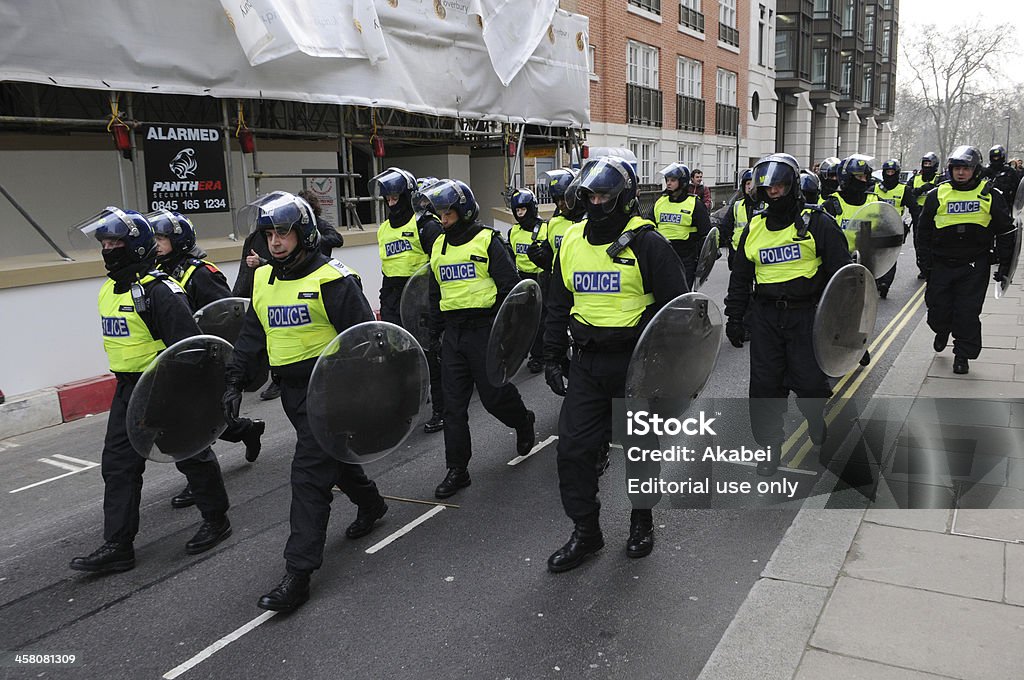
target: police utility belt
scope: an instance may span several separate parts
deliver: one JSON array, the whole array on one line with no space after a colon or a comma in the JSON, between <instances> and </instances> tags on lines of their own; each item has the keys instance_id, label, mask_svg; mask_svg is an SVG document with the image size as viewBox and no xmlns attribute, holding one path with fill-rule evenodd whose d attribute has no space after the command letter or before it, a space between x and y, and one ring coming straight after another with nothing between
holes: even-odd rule
<instances>
[{"instance_id":1,"label":"police utility belt","mask_svg":"<svg viewBox=\"0 0 1024 680\"><path fill-rule=\"evenodd\" d=\"M754 294L754 300L762 305L779 309L810 309L817 306L817 302L814 298L785 296L777 297L771 297L763 295Z\"/></svg>"}]
</instances>

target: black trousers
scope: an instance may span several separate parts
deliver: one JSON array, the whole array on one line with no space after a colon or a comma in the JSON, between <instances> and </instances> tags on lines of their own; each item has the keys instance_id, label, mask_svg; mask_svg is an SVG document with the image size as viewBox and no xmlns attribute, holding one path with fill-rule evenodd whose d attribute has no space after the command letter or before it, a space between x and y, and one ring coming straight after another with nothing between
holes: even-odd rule
<instances>
[{"instance_id":1,"label":"black trousers","mask_svg":"<svg viewBox=\"0 0 1024 680\"><path fill-rule=\"evenodd\" d=\"M880 277L876 279L876 286L880 287L890 288L894 280L896 269L896 263L894 263L892 267L884 274Z\"/></svg>"},{"instance_id":2,"label":"black trousers","mask_svg":"<svg viewBox=\"0 0 1024 680\"><path fill-rule=\"evenodd\" d=\"M403 283L399 286L396 280L386 282L380 292L381 307L380 312L381 320L404 327L401 319L400 310L401 297L406 279L400 279ZM433 413L444 413L444 397L441 378L441 363L439 355L424 348L430 375L430 393Z\"/></svg>"},{"instance_id":3,"label":"black trousers","mask_svg":"<svg viewBox=\"0 0 1024 680\"><path fill-rule=\"evenodd\" d=\"M761 302L754 300L752 304L751 322L749 404L752 430L756 442L762 446L772 445L774 453L780 453L775 447L781 447L784 440L783 422L789 391L796 394L798 408L807 420L810 432L819 432L823 425L824 407L832 392L827 377L814 358L812 336L815 311L813 307L795 308L780 308L769 302Z\"/></svg>"},{"instance_id":4,"label":"black trousers","mask_svg":"<svg viewBox=\"0 0 1024 680\"><path fill-rule=\"evenodd\" d=\"M695 279L697 263L702 245L689 240L671 240L670 243L679 258L684 270L687 290L693 290Z\"/></svg>"},{"instance_id":5,"label":"black trousers","mask_svg":"<svg viewBox=\"0 0 1024 680\"><path fill-rule=\"evenodd\" d=\"M925 301L928 310L927 319L929 327L937 334L951 333L953 338L953 353L971 359L978 358L982 345L982 326L980 318L990 278L990 256L986 253L972 261L957 265L935 258L927 283Z\"/></svg>"},{"instance_id":6,"label":"black trousers","mask_svg":"<svg viewBox=\"0 0 1024 680\"><path fill-rule=\"evenodd\" d=\"M472 455L472 445L468 417L468 408L475 386L485 409L506 426L516 428L525 426L527 421L527 410L518 389L511 383L498 387L491 385L486 374L486 351L490 330L488 326L473 328L461 328L446 326L443 337L441 357L444 398L444 430L446 465L450 468L466 468Z\"/></svg>"},{"instance_id":7,"label":"black trousers","mask_svg":"<svg viewBox=\"0 0 1024 680\"><path fill-rule=\"evenodd\" d=\"M314 437L307 418L306 381L293 382L286 379L282 381L281 401L285 412L296 431L296 445L291 468L291 481L292 493L290 515L290 533L284 552L288 573L309 574L321 566L333 496L332 489L335 485L359 508L371 508L382 501L375 484L367 478L361 466L340 462L322 449Z\"/></svg>"},{"instance_id":8,"label":"black trousers","mask_svg":"<svg viewBox=\"0 0 1024 680\"><path fill-rule=\"evenodd\" d=\"M234 422L228 422L228 426L220 436L219 439L226 442L235 443L241 442L243 438L247 435L253 424L252 419L241 417Z\"/></svg>"},{"instance_id":9,"label":"black trousers","mask_svg":"<svg viewBox=\"0 0 1024 680\"><path fill-rule=\"evenodd\" d=\"M576 522L599 514L597 457L609 440L615 400L624 397L626 372L632 351L611 353L574 351L568 378L568 390L563 402L558 424L557 463L561 500L567 516ZM643 479L659 476L660 465L630 463L627 458L626 476ZM630 496L635 508L652 508L660 499L660 495ZM644 448L657 448L657 439L642 442ZM640 445L639 441L623 442L624 447L634 444Z\"/></svg>"},{"instance_id":10,"label":"black trousers","mask_svg":"<svg viewBox=\"0 0 1024 680\"><path fill-rule=\"evenodd\" d=\"M101 470L104 483L104 540L125 543L132 543L139 529L141 492L146 461L132 446L129 440L126 427L126 409L137 380L119 377L110 409L101 461ZM196 504L204 519L215 520L223 516L229 508L229 502L218 461L212 450L208 448L196 456L176 463L176 467L186 476L195 496Z\"/></svg>"},{"instance_id":11,"label":"black trousers","mask_svg":"<svg viewBox=\"0 0 1024 680\"><path fill-rule=\"evenodd\" d=\"M529 359L542 362L544 361L544 344L543 339L546 317L546 304L542 306L540 322L535 338L530 350ZM538 282L542 291L542 296L546 296L547 292L547 275L519 272L521 279L529 279Z\"/></svg>"}]
</instances>

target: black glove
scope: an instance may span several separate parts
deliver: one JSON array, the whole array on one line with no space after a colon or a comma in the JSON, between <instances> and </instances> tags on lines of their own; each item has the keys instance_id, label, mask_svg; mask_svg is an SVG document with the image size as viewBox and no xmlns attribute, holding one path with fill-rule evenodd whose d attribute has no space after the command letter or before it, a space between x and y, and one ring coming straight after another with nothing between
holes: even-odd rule
<instances>
[{"instance_id":1,"label":"black glove","mask_svg":"<svg viewBox=\"0 0 1024 680\"><path fill-rule=\"evenodd\" d=\"M1008 266L1004 265L1000 265L996 271L993 276L993 280L1000 283L1009 278L1009 270Z\"/></svg>"},{"instance_id":2,"label":"black glove","mask_svg":"<svg viewBox=\"0 0 1024 680\"><path fill-rule=\"evenodd\" d=\"M545 379L550 388L556 395L564 397L567 393L567 389L565 377L561 365L556 362L547 362L545 366Z\"/></svg>"},{"instance_id":3,"label":"black glove","mask_svg":"<svg viewBox=\"0 0 1024 680\"><path fill-rule=\"evenodd\" d=\"M242 397L242 391L239 385L231 383L227 385L226 389L222 397L222 407L225 418L229 423L237 421L238 419Z\"/></svg>"},{"instance_id":4,"label":"black glove","mask_svg":"<svg viewBox=\"0 0 1024 680\"><path fill-rule=\"evenodd\" d=\"M726 325L726 335L732 345L737 348L741 348L744 346L745 330L742 321L729 320Z\"/></svg>"}]
</instances>

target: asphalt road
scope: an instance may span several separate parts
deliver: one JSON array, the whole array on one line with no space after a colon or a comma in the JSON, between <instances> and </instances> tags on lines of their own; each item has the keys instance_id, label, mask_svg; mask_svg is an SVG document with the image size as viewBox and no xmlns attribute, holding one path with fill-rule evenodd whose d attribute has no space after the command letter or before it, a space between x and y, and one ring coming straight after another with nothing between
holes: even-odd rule
<instances>
[{"instance_id":1,"label":"asphalt road","mask_svg":"<svg viewBox=\"0 0 1024 680\"><path fill-rule=\"evenodd\" d=\"M566 540L572 527L559 506L554 441L513 467L515 436L473 401L470 418L475 444L471 486L449 500L459 507L433 505L432 490L444 475L442 434L415 433L403 449L367 468L385 495L429 502L389 501L390 512L370 536L353 542L343 535L356 509L339 495L329 532L324 567L314 576L312 600L295 614L268 616L256 607L257 598L276 584L284 573L282 550L288 533L289 463L295 436L277 402L260 402L250 394L242 413L268 420L263 453L255 464L244 463L242 445L217 444L232 504L233 536L210 552L192 557L182 549L200 521L195 509L172 510L168 501L185 483L173 465L148 464L134 571L98 578L67 570L71 557L89 553L101 543L102 485L98 466L106 417L101 415L0 442L0 650L77 655L74 667L0 667L2 677L367 678L696 677L793 518L793 511L655 510L657 545L650 558L630 561L624 551L629 516L620 450L601 484L606 549L574 571L553 576L545 568L546 558ZM870 396L924 310L907 304L919 289L912 249L906 250L889 299L881 302L877 329L887 328L870 365L841 384L842 396ZM748 354L725 343L705 395L744 398L747 390ZM528 406L536 412L538 443L556 434L559 402L540 377L523 372L516 379ZM806 437L792 441L783 464L806 468ZM703 291L721 303L727 274L723 261ZM417 520L421 522L382 548L377 544Z\"/></svg>"}]
</instances>

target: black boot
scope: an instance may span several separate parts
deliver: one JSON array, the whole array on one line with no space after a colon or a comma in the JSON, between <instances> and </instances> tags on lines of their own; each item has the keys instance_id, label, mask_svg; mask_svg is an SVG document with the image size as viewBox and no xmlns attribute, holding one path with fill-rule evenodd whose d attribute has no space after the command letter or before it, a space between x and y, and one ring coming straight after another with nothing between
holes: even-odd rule
<instances>
[{"instance_id":1,"label":"black boot","mask_svg":"<svg viewBox=\"0 0 1024 680\"><path fill-rule=\"evenodd\" d=\"M650 554L654 546L654 538L653 515L651 510L632 510L630 518L630 531L626 549L628 558L641 558Z\"/></svg>"},{"instance_id":2,"label":"black boot","mask_svg":"<svg viewBox=\"0 0 1024 680\"><path fill-rule=\"evenodd\" d=\"M195 505L195 499L192 491L190 485L186 485L186 487L178 494L171 499L171 504L172 508L179 509L189 507Z\"/></svg>"},{"instance_id":3,"label":"black boot","mask_svg":"<svg viewBox=\"0 0 1024 680\"><path fill-rule=\"evenodd\" d=\"M772 476L776 474L780 464L782 443L777 445L774 444L764 447L766 451L770 449L770 453L767 460L757 462L756 471L759 476Z\"/></svg>"},{"instance_id":4,"label":"black boot","mask_svg":"<svg viewBox=\"0 0 1024 680\"><path fill-rule=\"evenodd\" d=\"M280 398L281 390L280 384L276 381L272 381L260 395L260 399L265 401Z\"/></svg>"},{"instance_id":5,"label":"black boot","mask_svg":"<svg viewBox=\"0 0 1024 680\"><path fill-rule=\"evenodd\" d=\"M246 447L245 460L250 463L255 461L258 457L261 451L261 438L265 431L267 425L264 421L257 419L253 419L251 425L247 430L242 440Z\"/></svg>"},{"instance_id":6,"label":"black boot","mask_svg":"<svg viewBox=\"0 0 1024 680\"><path fill-rule=\"evenodd\" d=\"M225 515L215 520L204 520L198 531L186 544L185 549L187 554L198 554L207 551L231 535L232 529L229 520Z\"/></svg>"},{"instance_id":7,"label":"black boot","mask_svg":"<svg viewBox=\"0 0 1024 680\"><path fill-rule=\"evenodd\" d=\"M947 347L949 336L949 332L945 333L936 333L935 337L933 341L933 349L937 352L942 352Z\"/></svg>"},{"instance_id":8,"label":"black boot","mask_svg":"<svg viewBox=\"0 0 1024 680\"><path fill-rule=\"evenodd\" d=\"M73 558L68 566L73 570L102 574L127 571L135 567L135 557L132 543L122 543L114 541L108 541L88 556L82 556Z\"/></svg>"},{"instance_id":9,"label":"black boot","mask_svg":"<svg viewBox=\"0 0 1024 680\"><path fill-rule=\"evenodd\" d=\"M573 533L567 543L549 557L548 562L548 569L555 574L573 569L580 565L587 556L596 552L604 547L603 536L599 524L598 515L596 514L591 517L576 522Z\"/></svg>"},{"instance_id":10,"label":"black boot","mask_svg":"<svg viewBox=\"0 0 1024 680\"><path fill-rule=\"evenodd\" d=\"M356 519L348 526L345 533L348 538L353 539L359 538L368 535L372 530L376 522L386 514L388 507L382 498L378 498L378 502L366 508L359 507Z\"/></svg>"},{"instance_id":11,"label":"black boot","mask_svg":"<svg viewBox=\"0 0 1024 680\"><path fill-rule=\"evenodd\" d=\"M449 468L445 478L435 489L435 497L439 499L447 498L455 494L459 489L467 487L472 483L467 468Z\"/></svg>"},{"instance_id":12,"label":"black boot","mask_svg":"<svg viewBox=\"0 0 1024 680\"><path fill-rule=\"evenodd\" d=\"M534 426L535 420L535 416L534 412L527 410L526 420L525 424L516 429L517 438L516 449L519 456L526 456L535 445L535 430Z\"/></svg>"},{"instance_id":13,"label":"black boot","mask_svg":"<svg viewBox=\"0 0 1024 680\"><path fill-rule=\"evenodd\" d=\"M967 357L962 355L954 355L953 370L955 374L963 375L969 373L969 361Z\"/></svg>"},{"instance_id":14,"label":"black boot","mask_svg":"<svg viewBox=\"0 0 1024 680\"><path fill-rule=\"evenodd\" d=\"M434 411L431 418L425 423L423 429L425 433L435 433L443 430L444 426L444 422L443 413L438 411Z\"/></svg>"},{"instance_id":15,"label":"black boot","mask_svg":"<svg viewBox=\"0 0 1024 680\"><path fill-rule=\"evenodd\" d=\"M882 299L886 299L889 291L889 285L881 284L877 286L878 295Z\"/></svg>"},{"instance_id":16,"label":"black boot","mask_svg":"<svg viewBox=\"0 0 1024 680\"><path fill-rule=\"evenodd\" d=\"M871 361L871 357L869 351L866 350L863 355L859 362L860 366L868 366Z\"/></svg>"},{"instance_id":17,"label":"black boot","mask_svg":"<svg viewBox=\"0 0 1024 680\"><path fill-rule=\"evenodd\" d=\"M538 374L544 370L544 365L542 361L538 359L530 359L527 363L528 371L532 374Z\"/></svg>"},{"instance_id":18,"label":"black boot","mask_svg":"<svg viewBox=\"0 0 1024 680\"><path fill-rule=\"evenodd\" d=\"M288 573L274 589L260 598L257 606L262 609L271 611L288 612L293 611L309 600L309 589L310 579L309 575Z\"/></svg>"}]
</instances>

